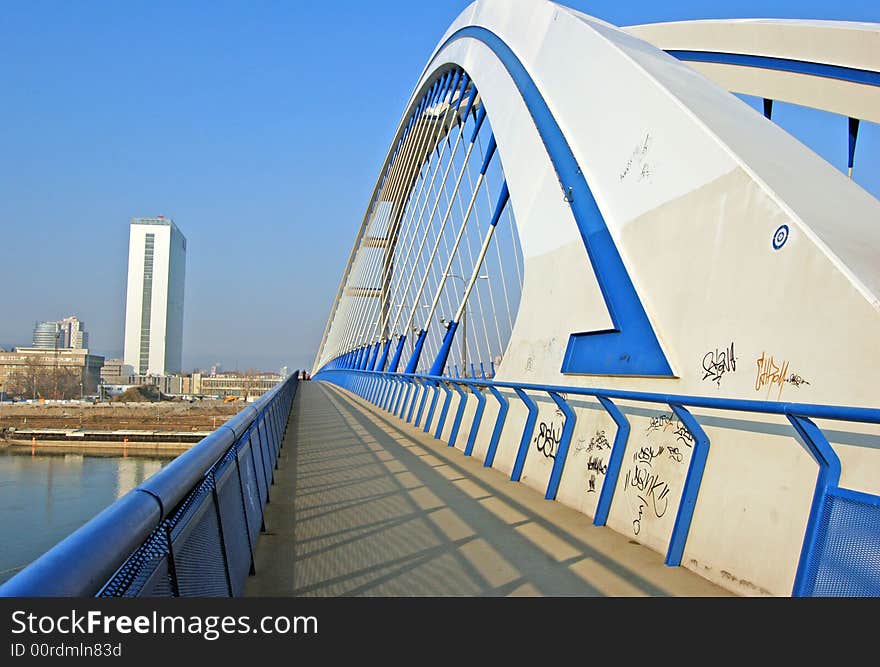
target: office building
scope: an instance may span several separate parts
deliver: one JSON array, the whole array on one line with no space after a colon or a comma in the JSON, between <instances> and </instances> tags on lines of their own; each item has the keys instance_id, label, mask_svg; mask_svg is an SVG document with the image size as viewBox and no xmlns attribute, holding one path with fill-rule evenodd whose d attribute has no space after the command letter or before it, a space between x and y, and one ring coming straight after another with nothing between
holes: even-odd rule
<instances>
[{"instance_id":1,"label":"office building","mask_svg":"<svg viewBox=\"0 0 880 667\"><path fill-rule=\"evenodd\" d=\"M57 343L59 347L63 347L58 340L59 332L58 322L54 321L45 321L36 323L33 334L32 344L34 348L45 349L54 349Z\"/></svg>"},{"instance_id":2,"label":"office building","mask_svg":"<svg viewBox=\"0 0 880 667\"><path fill-rule=\"evenodd\" d=\"M123 361L139 375L164 375L180 372L182 359L183 312L186 250L186 239L171 218L159 216L154 218L132 218L130 228L124 350Z\"/></svg>"},{"instance_id":3,"label":"office building","mask_svg":"<svg viewBox=\"0 0 880 667\"><path fill-rule=\"evenodd\" d=\"M41 349L54 349L57 343L57 348L88 349L88 334L85 330L84 323L74 315L58 321L50 321L38 322L35 326L33 334L33 347Z\"/></svg>"}]
</instances>

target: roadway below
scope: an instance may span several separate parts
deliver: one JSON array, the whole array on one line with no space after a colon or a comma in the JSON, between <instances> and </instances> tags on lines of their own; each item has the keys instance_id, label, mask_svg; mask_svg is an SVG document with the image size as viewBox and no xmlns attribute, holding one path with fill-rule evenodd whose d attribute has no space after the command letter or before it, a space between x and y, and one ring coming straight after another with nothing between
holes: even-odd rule
<instances>
[{"instance_id":1,"label":"roadway below","mask_svg":"<svg viewBox=\"0 0 880 667\"><path fill-rule=\"evenodd\" d=\"M247 579L246 596L729 596L733 594L683 568L668 568L659 554L607 528L593 526L589 517L558 503L544 500L538 492L505 476L346 391L323 382L300 382L265 515L266 532L260 534L255 555L256 575Z\"/></svg>"}]
</instances>

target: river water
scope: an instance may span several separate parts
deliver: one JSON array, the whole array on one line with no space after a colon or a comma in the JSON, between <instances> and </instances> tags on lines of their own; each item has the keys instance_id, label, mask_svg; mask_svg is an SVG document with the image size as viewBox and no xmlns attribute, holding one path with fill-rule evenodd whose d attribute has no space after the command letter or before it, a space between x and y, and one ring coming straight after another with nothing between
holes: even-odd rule
<instances>
[{"instance_id":1,"label":"river water","mask_svg":"<svg viewBox=\"0 0 880 667\"><path fill-rule=\"evenodd\" d=\"M104 456L76 453L32 454L29 448L7 448L0 451L0 582L7 580L22 568L172 460L174 456L160 457Z\"/></svg>"}]
</instances>

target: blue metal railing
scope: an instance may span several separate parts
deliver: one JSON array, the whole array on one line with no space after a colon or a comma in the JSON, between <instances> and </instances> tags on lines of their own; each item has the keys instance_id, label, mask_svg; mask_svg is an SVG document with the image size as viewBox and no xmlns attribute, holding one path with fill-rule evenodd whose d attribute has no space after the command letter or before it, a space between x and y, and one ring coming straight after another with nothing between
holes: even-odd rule
<instances>
[{"instance_id":1,"label":"blue metal railing","mask_svg":"<svg viewBox=\"0 0 880 667\"><path fill-rule=\"evenodd\" d=\"M248 573L253 573L253 556L256 540L263 523L263 513L298 381L295 372L193 447L121 498L1 586L0 597L98 597L240 596Z\"/></svg>"},{"instance_id":2,"label":"blue metal railing","mask_svg":"<svg viewBox=\"0 0 880 667\"><path fill-rule=\"evenodd\" d=\"M448 443L453 446L459 436L468 393L479 396L463 453L470 455L483 417L486 391L498 402L499 408L484 460L484 466L492 466L510 403L498 389L513 390L527 411L510 479L520 481L539 410L531 394L546 394L565 416L544 498L555 500L577 417L568 402L569 397L594 397L617 426L593 522L597 525L606 525L631 428L628 419L613 401L619 400L666 405L687 431L692 442L690 460L665 559L667 566L678 566L681 562L698 497L711 439L688 408L700 408L784 416L819 467L812 503L792 593L796 596L868 595L880 597L880 496L839 487L841 464L829 441L812 419L880 424L880 409L703 397L603 389L491 381L413 374L344 369L325 369L316 374L314 380L325 380L350 390L396 416L418 425L425 413L423 430L427 432L440 405L434 437L439 439L451 414L453 421ZM456 410L451 409L454 393L460 396ZM421 388L422 394L418 408L413 410ZM427 400L427 391L433 391L432 399Z\"/></svg>"}]
</instances>

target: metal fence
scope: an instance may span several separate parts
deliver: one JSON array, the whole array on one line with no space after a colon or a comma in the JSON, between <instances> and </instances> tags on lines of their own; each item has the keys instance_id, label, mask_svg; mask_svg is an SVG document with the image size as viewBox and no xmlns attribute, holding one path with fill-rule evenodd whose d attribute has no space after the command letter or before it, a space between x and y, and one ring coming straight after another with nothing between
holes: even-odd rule
<instances>
[{"instance_id":1,"label":"metal fence","mask_svg":"<svg viewBox=\"0 0 880 667\"><path fill-rule=\"evenodd\" d=\"M500 404L483 463L492 466L509 410L509 400L499 389L512 390L528 409L510 480L520 481L538 416L535 395L547 395L565 416L544 498L556 499L577 417L568 400L578 397L594 397L617 426L593 522L597 525L606 525L631 428L630 422L614 400L664 405L670 409L692 437L692 452L665 560L666 565L680 566L697 500L710 445L709 437L689 407L784 416L819 467L811 508L792 592L793 596L880 596L880 496L840 487L841 463L829 441L813 419L880 424L880 409L686 396L627 391L530 384L347 369L328 369L315 374L315 380L326 380L350 390L388 412L428 431L439 409L434 436L439 439L450 416L453 420L447 442L453 447L460 436L467 438L463 454L471 456L489 395ZM474 395L477 404L470 425L462 424L468 395ZM453 412L453 393L460 397Z\"/></svg>"},{"instance_id":2,"label":"metal fence","mask_svg":"<svg viewBox=\"0 0 880 667\"><path fill-rule=\"evenodd\" d=\"M263 523L263 514L296 389L298 372L293 374L172 462L125 495L0 587L0 597L109 597L240 596L247 576L254 571L254 548Z\"/></svg>"}]
</instances>

